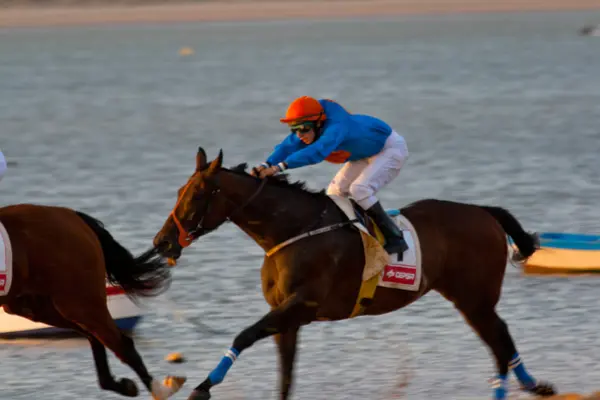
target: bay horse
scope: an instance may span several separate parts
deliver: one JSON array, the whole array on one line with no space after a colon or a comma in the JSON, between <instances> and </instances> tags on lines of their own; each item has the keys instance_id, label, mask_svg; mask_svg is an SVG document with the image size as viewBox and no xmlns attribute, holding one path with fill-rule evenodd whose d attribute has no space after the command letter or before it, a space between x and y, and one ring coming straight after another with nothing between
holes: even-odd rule
<instances>
[{"instance_id":1,"label":"bay horse","mask_svg":"<svg viewBox=\"0 0 600 400\"><path fill-rule=\"evenodd\" d=\"M128 397L138 396L138 388L133 380L126 378L115 380L110 371L105 347L113 351L116 356L135 371L155 400L165 400L179 390L185 379L181 377L168 377L163 385L151 376L135 348L132 339L119 330L107 307L106 281L119 286L134 300L140 296L155 296L168 289L171 279L170 268L162 257L152 248L136 257L115 240L100 221L84 213L67 208L32 204L19 204L0 207L0 221L6 232L12 249L12 282L8 293L0 296L0 304L6 312L61 328L71 329L87 337L92 349L99 385L102 389L112 391Z\"/></svg>"},{"instance_id":2,"label":"bay horse","mask_svg":"<svg viewBox=\"0 0 600 400\"><path fill-rule=\"evenodd\" d=\"M360 234L336 204L323 192L308 191L303 182L289 183L285 174L260 180L245 172L246 164L230 169L222 167L223 151L209 163L201 146L196 155L196 168L185 184L178 191L178 198L173 209L154 239L154 245L162 255L176 261L181 255L183 249L200 237L216 229L226 221L231 221L252 238L266 253L261 272L264 298L271 307L271 311L238 334L218 365L191 394L187 400L205 400L210 398L210 389L221 382L237 357L258 340L274 335L280 358L280 400L288 399L292 389L294 361L300 327L319 320L340 321L350 317L361 283L365 257ZM495 309L500 296L508 255L507 234L513 239L523 255L530 256L536 249L531 235L525 232L518 221L505 209L431 199L425 199L398 210L415 226L421 245L423 278L417 292L378 287L371 304L366 307L363 315L379 315L405 307L432 290L439 292L455 306L494 355L498 374L493 386L494 399L507 399L507 376L510 369L515 373L523 389L533 394L548 396L556 392L551 384L537 381L528 372L516 349L506 324L498 315ZM274 248L299 236L318 230L320 234L297 240L272 254Z\"/></svg>"}]
</instances>

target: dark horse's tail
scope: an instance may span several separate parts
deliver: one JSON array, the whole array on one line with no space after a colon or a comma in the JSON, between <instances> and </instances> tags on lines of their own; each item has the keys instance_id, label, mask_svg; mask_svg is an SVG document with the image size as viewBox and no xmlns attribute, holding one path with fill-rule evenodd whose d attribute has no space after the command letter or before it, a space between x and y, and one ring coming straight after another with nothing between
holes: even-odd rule
<instances>
[{"instance_id":1,"label":"dark horse's tail","mask_svg":"<svg viewBox=\"0 0 600 400\"><path fill-rule=\"evenodd\" d=\"M518 221L510 212L505 209L499 207L479 206L492 215L500 224L506 233L511 237L518 248L521 255L526 258L530 256L538 249L538 245L533 235L526 232Z\"/></svg>"},{"instance_id":2,"label":"dark horse's tail","mask_svg":"<svg viewBox=\"0 0 600 400\"><path fill-rule=\"evenodd\" d=\"M171 281L170 268L154 249L149 250L139 256L135 257L125 248L115 240L100 221L84 213L76 211L76 213L96 234L103 250L108 280L111 284L116 284L123 288L129 296L155 296L167 290Z\"/></svg>"}]
</instances>

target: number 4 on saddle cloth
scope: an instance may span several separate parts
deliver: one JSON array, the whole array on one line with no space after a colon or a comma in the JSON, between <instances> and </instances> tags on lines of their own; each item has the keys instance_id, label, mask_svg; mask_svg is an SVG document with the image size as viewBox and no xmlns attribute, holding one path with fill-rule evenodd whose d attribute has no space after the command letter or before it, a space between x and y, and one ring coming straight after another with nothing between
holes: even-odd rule
<instances>
[{"instance_id":1,"label":"number 4 on saddle cloth","mask_svg":"<svg viewBox=\"0 0 600 400\"><path fill-rule=\"evenodd\" d=\"M359 316L374 296L377 286L412 291L418 291L420 286L422 273L421 268L421 250L417 233L412 224L397 210L387 210L389 214L402 231L405 240L409 248L402 256L402 261L398 261L398 256L395 254L391 256L385 251L383 247L385 240L380 230L371 218L352 200L341 196L331 195L329 196L350 220L358 220L354 225L359 229L361 236L365 253L365 266L363 270L362 282L356 306L351 316Z\"/></svg>"}]
</instances>

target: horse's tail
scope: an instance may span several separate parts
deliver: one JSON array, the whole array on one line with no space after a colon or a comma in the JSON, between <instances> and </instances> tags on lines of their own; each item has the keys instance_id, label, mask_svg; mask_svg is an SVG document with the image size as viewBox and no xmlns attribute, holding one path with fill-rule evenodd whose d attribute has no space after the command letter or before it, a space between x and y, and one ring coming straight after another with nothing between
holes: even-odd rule
<instances>
[{"instance_id":1,"label":"horse's tail","mask_svg":"<svg viewBox=\"0 0 600 400\"><path fill-rule=\"evenodd\" d=\"M100 243L104 255L107 278L110 283L118 285L123 288L129 296L155 296L165 291L169 287L171 280L170 268L154 249L148 250L136 258L125 248L115 240L100 221L84 213L76 211L77 215L94 231Z\"/></svg>"},{"instance_id":2,"label":"horse's tail","mask_svg":"<svg viewBox=\"0 0 600 400\"><path fill-rule=\"evenodd\" d=\"M500 224L506 233L511 237L518 248L521 255L526 258L532 255L539 247L534 235L531 234L525 231L519 222L510 212L505 209L500 207L480 206L483 209L492 215Z\"/></svg>"}]
</instances>

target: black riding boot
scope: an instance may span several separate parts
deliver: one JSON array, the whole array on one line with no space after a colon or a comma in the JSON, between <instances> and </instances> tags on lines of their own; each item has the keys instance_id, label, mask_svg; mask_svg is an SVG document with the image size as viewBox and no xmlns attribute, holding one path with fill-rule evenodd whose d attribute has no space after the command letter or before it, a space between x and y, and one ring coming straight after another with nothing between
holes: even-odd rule
<instances>
[{"instance_id":1,"label":"black riding boot","mask_svg":"<svg viewBox=\"0 0 600 400\"><path fill-rule=\"evenodd\" d=\"M408 246L403 238L403 234L397 225L381 206L380 202L377 202L365 211L375 222L380 229L385 238L385 243L384 248L390 255L396 253L398 254L398 260L401 261L404 251L408 250Z\"/></svg>"}]
</instances>

